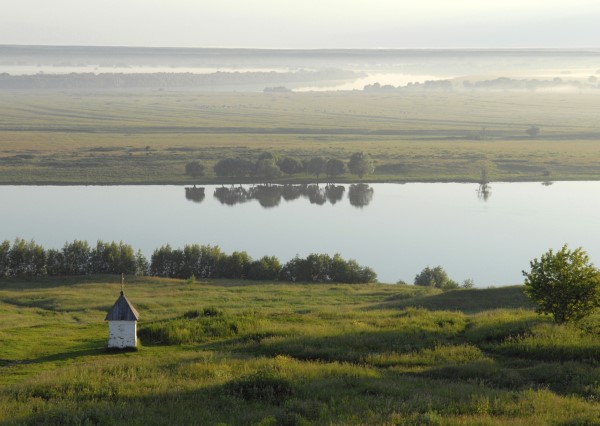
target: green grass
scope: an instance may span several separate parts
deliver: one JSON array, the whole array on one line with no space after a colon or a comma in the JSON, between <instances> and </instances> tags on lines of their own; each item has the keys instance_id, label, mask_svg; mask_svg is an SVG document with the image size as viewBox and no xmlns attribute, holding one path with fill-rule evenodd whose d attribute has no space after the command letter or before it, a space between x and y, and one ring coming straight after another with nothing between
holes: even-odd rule
<instances>
[{"instance_id":1,"label":"green grass","mask_svg":"<svg viewBox=\"0 0 600 426\"><path fill-rule=\"evenodd\" d=\"M118 296L120 277L93 277L0 282L0 424L250 424L254 425L349 424L485 424L494 425L597 424L600 412L598 315L581 326L558 326L535 314L524 299L521 286L482 290L460 290L444 293L435 290L402 285L328 285L245 283L223 281L199 282L152 278L130 278L125 293L142 315L139 323L140 349L134 352L107 352L104 314Z\"/></svg>"},{"instance_id":2,"label":"green grass","mask_svg":"<svg viewBox=\"0 0 600 426\"><path fill-rule=\"evenodd\" d=\"M597 119L600 109L599 94L513 93L378 94L355 92L269 94L259 93L187 93L183 92L81 93L5 93L0 94L0 184L151 184L221 183L212 173L212 165L224 157L256 158L263 150L303 159L318 155L348 159L354 151L371 153L376 163L376 173L365 180L376 182L444 181L478 181L482 166L486 165L490 179L506 181L599 180L600 126ZM185 163L197 159L208 167L208 175L194 180L184 175ZM541 128L540 137L529 140L524 131L533 123ZM295 175L280 181L306 182L315 180L313 176ZM356 177L344 174L339 181L358 181Z\"/></svg>"}]
</instances>

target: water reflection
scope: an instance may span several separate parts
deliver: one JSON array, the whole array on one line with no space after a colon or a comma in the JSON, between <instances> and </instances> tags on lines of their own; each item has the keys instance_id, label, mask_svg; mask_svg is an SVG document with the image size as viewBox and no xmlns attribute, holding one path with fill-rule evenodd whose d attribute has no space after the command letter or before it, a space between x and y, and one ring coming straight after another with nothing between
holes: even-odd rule
<instances>
[{"instance_id":1,"label":"water reflection","mask_svg":"<svg viewBox=\"0 0 600 426\"><path fill-rule=\"evenodd\" d=\"M233 185L229 187L224 186L215 188L213 195L221 204L233 206L255 200L264 208L276 207L283 201L293 201L303 197L307 199L312 204L323 205L328 202L333 205L343 200L346 189L343 185L328 184L324 186L313 184L291 185L292 184L280 185L265 184L267 185L254 185L248 188ZM348 198L351 205L360 208L367 206L372 201L374 189L367 184L349 185ZM199 188L195 187L185 189L187 199L199 203L204 199L204 187Z\"/></svg>"},{"instance_id":2,"label":"water reflection","mask_svg":"<svg viewBox=\"0 0 600 426\"><path fill-rule=\"evenodd\" d=\"M194 186L189 188L185 188L185 193L186 199L197 203L201 203L204 200L205 196L205 188L203 187L198 187Z\"/></svg>"},{"instance_id":3,"label":"water reflection","mask_svg":"<svg viewBox=\"0 0 600 426\"><path fill-rule=\"evenodd\" d=\"M249 200L248 193L246 189L241 186L237 187L230 187L232 188L221 187L214 190L213 196L222 204L228 205L232 206L238 204L243 203Z\"/></svg>"},{"instance_id":4,"label":"water reflection","mask_svg":"<svg viewBox=\"0 0 600 426\"><path fill-rule=\"evenodd\" d=\"M487 183L480 183L478 188L477 191L478 198L479 198L484 201L488 201L488 200L491 196L491 186Z\"/></svg>"},{"instance_id":5,"label":"water reflection","mask_svg":"<svg viewBox=\"0 0 600 426\"><path fill-rule=\"evenodd\" d=\"M358 184L350 185L348 197L351 205L361 208L366 206L372 201L374 190L368 184Z\"/></svg>"}]
</instances>

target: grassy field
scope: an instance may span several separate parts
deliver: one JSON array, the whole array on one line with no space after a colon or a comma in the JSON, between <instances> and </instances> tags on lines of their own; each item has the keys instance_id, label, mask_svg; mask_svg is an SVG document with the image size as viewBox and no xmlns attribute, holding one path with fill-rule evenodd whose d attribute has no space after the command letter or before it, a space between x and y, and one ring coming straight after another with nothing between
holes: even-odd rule
<instances>
[{"instance_id":1,"label":"grassy field","mask_svg":"<svg viewBox=\"0 0 600 426\"><path fill-rule=\"evenodd\" d=\"M179 424L322 425L375 424L594 425L600 417L600 318L596 317L578 326L558 326L535 315L518 286L481 290L459 290L443 293L437 290L400 285L296 285L225 282L200 282L147 278L128 279L126 294L141 314L139 329L142 344L138 352L105 352L107 328L103 318L119 293L119 276L0 282L0 424L90 425L95 424Z\"/></svg>"},{"instance_id":2,"label":"grassy field","mask_svg":"<svg viewBox=\"0 0 600 426\"><path fill-rule=\"evenodd\" d=\"M482 167L486 167L491 180L514 181L588 180L600 178L600 95L591 93L519 93L513 92L397 93L331 92L270 94L258 93L203 93L158 91L121 93L87 93L65 92L31 93L5 92L0 94L0 184L102 184L217 183L217 178L212 173L212 165L221 158L236 156L253 159L265 150L300 159L320 155L348 160L352 152L365 151L376 160L376 173L365 180L377 182L442 181L478 181ZM185 163L197 159L208 167L209 173L203 178L192 179L184 175ZM539 126L541 132L536 139L530 139L524 131L531 125ZM315 180L306 175L296 175L281 181L304 182ZM346 174L338 180L348 182L358 178Z\"/></svg>"}]
</instances>

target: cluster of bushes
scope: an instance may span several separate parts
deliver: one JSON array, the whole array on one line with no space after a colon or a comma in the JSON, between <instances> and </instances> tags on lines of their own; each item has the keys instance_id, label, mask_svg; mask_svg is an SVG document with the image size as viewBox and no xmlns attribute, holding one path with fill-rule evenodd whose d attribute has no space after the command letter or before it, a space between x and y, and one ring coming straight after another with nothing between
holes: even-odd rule
<instances>
[{"instance_id":1,"label":"cluster of bushes","mask_svg":"<svg viewBox=\"0 0 600 426\"><path fill-rule=\"evenodd\" d=\"M419 273L414 277L414 285L419 286L438 288L444 290L451 290L459 288L473 288L475 284L472 279L467 279L463 281L462 285L450 278L445 270L441 266L431 267L427 266ZM398 284L405 284L407 283L399 279Z\"/></svg>"},{"instance_id":2,"label":"cluster of bushes","mask_svg":"<svg viewBox=\"0 0 600 426\"><path fill-rule=\"evenodd\" d=\"M301 160L290 157L278 158L275 154L268 152L263 152L255 162L245 158L226 158L219 161L213 167L214 172L217 177L228 178L243 178L252 177L260 179L270 180L280 177L283 173L289 176L300 173L315 175L318 179L321 174L325 174L328 178L332 179L347 172L347 171L360 177L374 172L373 162L369 155L359 152L353 153L347 164L342 160L335 158L316 157ZM186 174L194 177L203 176L205 172L205 166L196 161L186 164Z\"/></svg>"},{"instance_id":3,"label":"cluster of bushes","mask_svg":"<svg viewBox=\"0 0 600 426\"><path fill-rule=\"evenodd\" d=\"M62 249L45 249L32 240L28 242L20 238L16 238L12 245L6 240L0 243L0 277L26 277L98 274L115 274L119 273L144 275L148 268L148 263L139 250L135 253L131 246L123 243L97 241L96 247L92 247L85 241L74 240L70 243L65 243Z\"/></svg>"},{"instance_id":4,"label":"cluster of bushes","mask_svg":"<svg viewBox=\"0 0 600 426\"><path fill-rule=\"evenodd\" d=\"M183 249L174 249L167 245L155 250L151 258L150 269L150 274L156 276L186 279L190 277L203 278L220 278L300 282L319 282L364 283L376 281L377 277L375 272L369 267L361 267L355 260L344 260L338 253L332 257L325 254L312 254L304 258L296 257L283 265L275 256L265 256L254 261L246 252L234 252L230 255L225 254L215 245L186 245Z\"/></svg>"},{"instance_id":5,"label":"cluster of bushes","mask_svg":"<svg viewBox=\"0 0 600 426\"><path fill-rule=\"evenodd\" d=\"M216 246L192 244L180 249L172 249L168 244L153 251L150 263L139 250L135 252L131 246L123 243L97 241L96 247L91 247L87 242L77 240L65 244L62 249L45 249L33 241L26 241L18 237L12 245L7 241L0 242L0 278L17 277L61 276L97 274L107 274L150 275L162 277L187 279L191 277L202 278L219 278L280 281L363 283L376 281L377 276L371 268L359 266L355 260L344 260L337 254L332 257L322 254L311 254L305 259L297 257L283 265L275 256L265 256L255 261L245 252L224 253Z\"/></svg>"}]
</instances>

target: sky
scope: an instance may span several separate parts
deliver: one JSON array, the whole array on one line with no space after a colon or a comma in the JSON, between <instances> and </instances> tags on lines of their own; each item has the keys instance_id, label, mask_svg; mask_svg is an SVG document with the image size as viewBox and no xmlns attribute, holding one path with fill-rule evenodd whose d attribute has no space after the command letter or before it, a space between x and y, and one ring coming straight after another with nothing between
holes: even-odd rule
<instances>
[{"instance_id":1,"label":"sky","mask_svg":"<svg viewBox=\"0 0 600 426\"><path fill-rule=\"evenodd\" d=\"M554 48L600 47L600 1L596 0L410 0L120 0L3 0L0 16L0 44L73 45L208 47L277 48L525 48L529 47Z\"/></svg>"}]
</instances>

